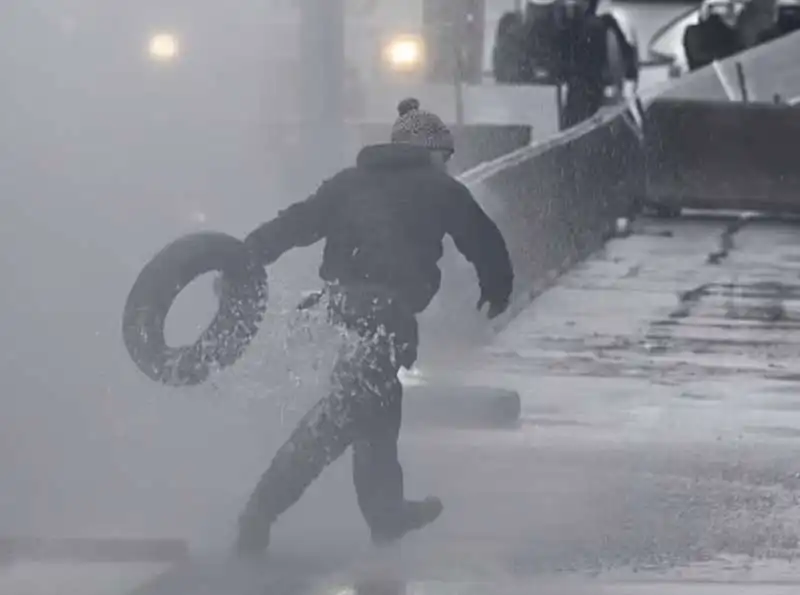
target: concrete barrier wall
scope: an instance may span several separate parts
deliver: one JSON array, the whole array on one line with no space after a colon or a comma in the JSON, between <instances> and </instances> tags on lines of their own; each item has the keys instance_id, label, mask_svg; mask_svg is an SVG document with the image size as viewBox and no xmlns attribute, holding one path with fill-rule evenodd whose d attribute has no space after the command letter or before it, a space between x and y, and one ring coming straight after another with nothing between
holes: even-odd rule
<instances>
[{"instance_id":1,"label":"concrete barrier wall","mask_svg":"<svg viewBox=\"0 0 800 595\"><path fill-rule=\"evenodd\" d=\"M644 120L646 163L646 199L652 204L673 207L716 209L741 209L780 212L800 212L800 175L795 162L800 140L800 108L789 104L800 98L800 33L795 33L714 64L685 77L661 93L648 106Z\"/></svg>"},{"instance_id":2,"label":"concrete barrier wall","mask_svg":"<svg viewBox=\"0 0 800 595\"><path fill-rule=\"evenodd\" d=\"M600 247L614 227L617 218L628 213L633 205L638 192L636 172L641 169L638 139L620 112L603 120L592 122L575 130L553 143L531 151L521 150L516 163L511 159L500 160L494 172L476 170L462 177L503 231L508 242L517 275L516 294L527 297L534 293L541 281L566 268Z\"/></svg>"},{"instance_id":3,"label":"concrete barrier wall","mask_svg":"<svg viewBox=\"0 0 800 595\"><path fill-rule=\"evenodd\" d=\"M645 118L646 178L646 195L649 203L679 207L716 208L800 212L800 170L797 166L797 156L800 152L800 109L781 105L666 99L659 99L648 108Z\"/></svg>"}]
</instances>

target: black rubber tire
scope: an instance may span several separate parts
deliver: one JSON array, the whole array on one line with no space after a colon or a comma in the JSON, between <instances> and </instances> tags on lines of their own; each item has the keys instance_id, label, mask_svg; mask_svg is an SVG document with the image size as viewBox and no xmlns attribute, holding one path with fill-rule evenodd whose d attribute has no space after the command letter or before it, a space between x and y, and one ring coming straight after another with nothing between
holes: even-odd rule
<instances>
[{"instance_id":1,"label":"black rubber tire","mask_svg":"<svg viewBox=\"0 0 800 595\"><path fill-rule=\"evenodd\" d=\"M142 269L129 294L124 309L122 331L125 345L132 359L141 371L153 380L172 386L196 385L205 381L213 370L227 367L238 361L257 332L267 307L268 289L266 270L254 262L242 241L222 233L201 232L184 236L166 246ZM214 318L194 344L180 347L167 346L164 335L164 326L167 315L178 294L200 275L218 270L223 276L225 290L220 299L220 306Z\"/></svg>"}]
</instances>

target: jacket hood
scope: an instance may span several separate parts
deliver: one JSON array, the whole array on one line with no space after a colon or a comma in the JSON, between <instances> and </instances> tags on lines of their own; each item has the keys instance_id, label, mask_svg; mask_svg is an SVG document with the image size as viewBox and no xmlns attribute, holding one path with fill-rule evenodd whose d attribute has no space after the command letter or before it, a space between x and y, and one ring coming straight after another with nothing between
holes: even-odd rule
<instances>
[{"instance_id":1,"label":"jacket hood","mask_svg":"<svg viewBox=\"0 0 800 595\"><path fill-rule=\"evenodd\" d=\"M425 147L403 143L388 143L366 146L359 152L356 163L358 167L369 169L395 169L432 167L430 152Z\"/></svg>"}]
</instances>

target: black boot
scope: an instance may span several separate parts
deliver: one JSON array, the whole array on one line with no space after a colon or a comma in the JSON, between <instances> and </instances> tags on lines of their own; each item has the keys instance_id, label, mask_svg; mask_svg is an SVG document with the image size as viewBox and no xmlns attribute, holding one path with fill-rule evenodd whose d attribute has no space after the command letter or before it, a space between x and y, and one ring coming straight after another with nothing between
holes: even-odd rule
<instances>
[{"instance_id":1,"label":"black boot","mask_svg":"<svg viewBox=\"0 0 800 595\"><path fill-rule=\"evenodd\" d=\"M441 514L443 510L443 504L439 498L431 496L421 501L406 501L398 522L382 530L372 529L372 540L375 545L386 545L396 541L403 537L406 533L423 528L436 520Z\"/></svg>"}]
</instances>

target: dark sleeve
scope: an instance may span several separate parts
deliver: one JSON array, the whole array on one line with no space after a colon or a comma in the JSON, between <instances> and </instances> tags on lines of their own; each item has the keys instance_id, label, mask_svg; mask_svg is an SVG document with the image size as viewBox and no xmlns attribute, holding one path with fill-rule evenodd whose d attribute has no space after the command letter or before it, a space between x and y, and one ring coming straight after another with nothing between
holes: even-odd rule
<instances>
[{"instance_id":1,"label":"dark sleeve","mask_svg":"<svg viewBox=\"0 0 800 595\"><path fill-rule=\"evenodd\" d=\"M262 264L268 265L274 262L292 248L309 246L323 239L327 234L328 225L337 209L341 194L338 179L335 177L323 183L315 193L305 200L294 204L279 213L277 217L261 225L248 235L245 240L246 245L255 253Z\"/></svg>"},{"instance_id":2,"label":"dark sleeve","mask_svg":"<svg viewBox=\"0 0 800 595\"><path fill-rule=\"evenodd\" d=\"M460 183L456 184L448 194L447 211L444 215L447 231L454 241L457 248L470 263L475 267L480 285L482 296L495 303L501 303L509 300L513 287L513 270L506 244L497 226L487 215L474 198L469 190Z\"/></svg>"}]
</instances>

